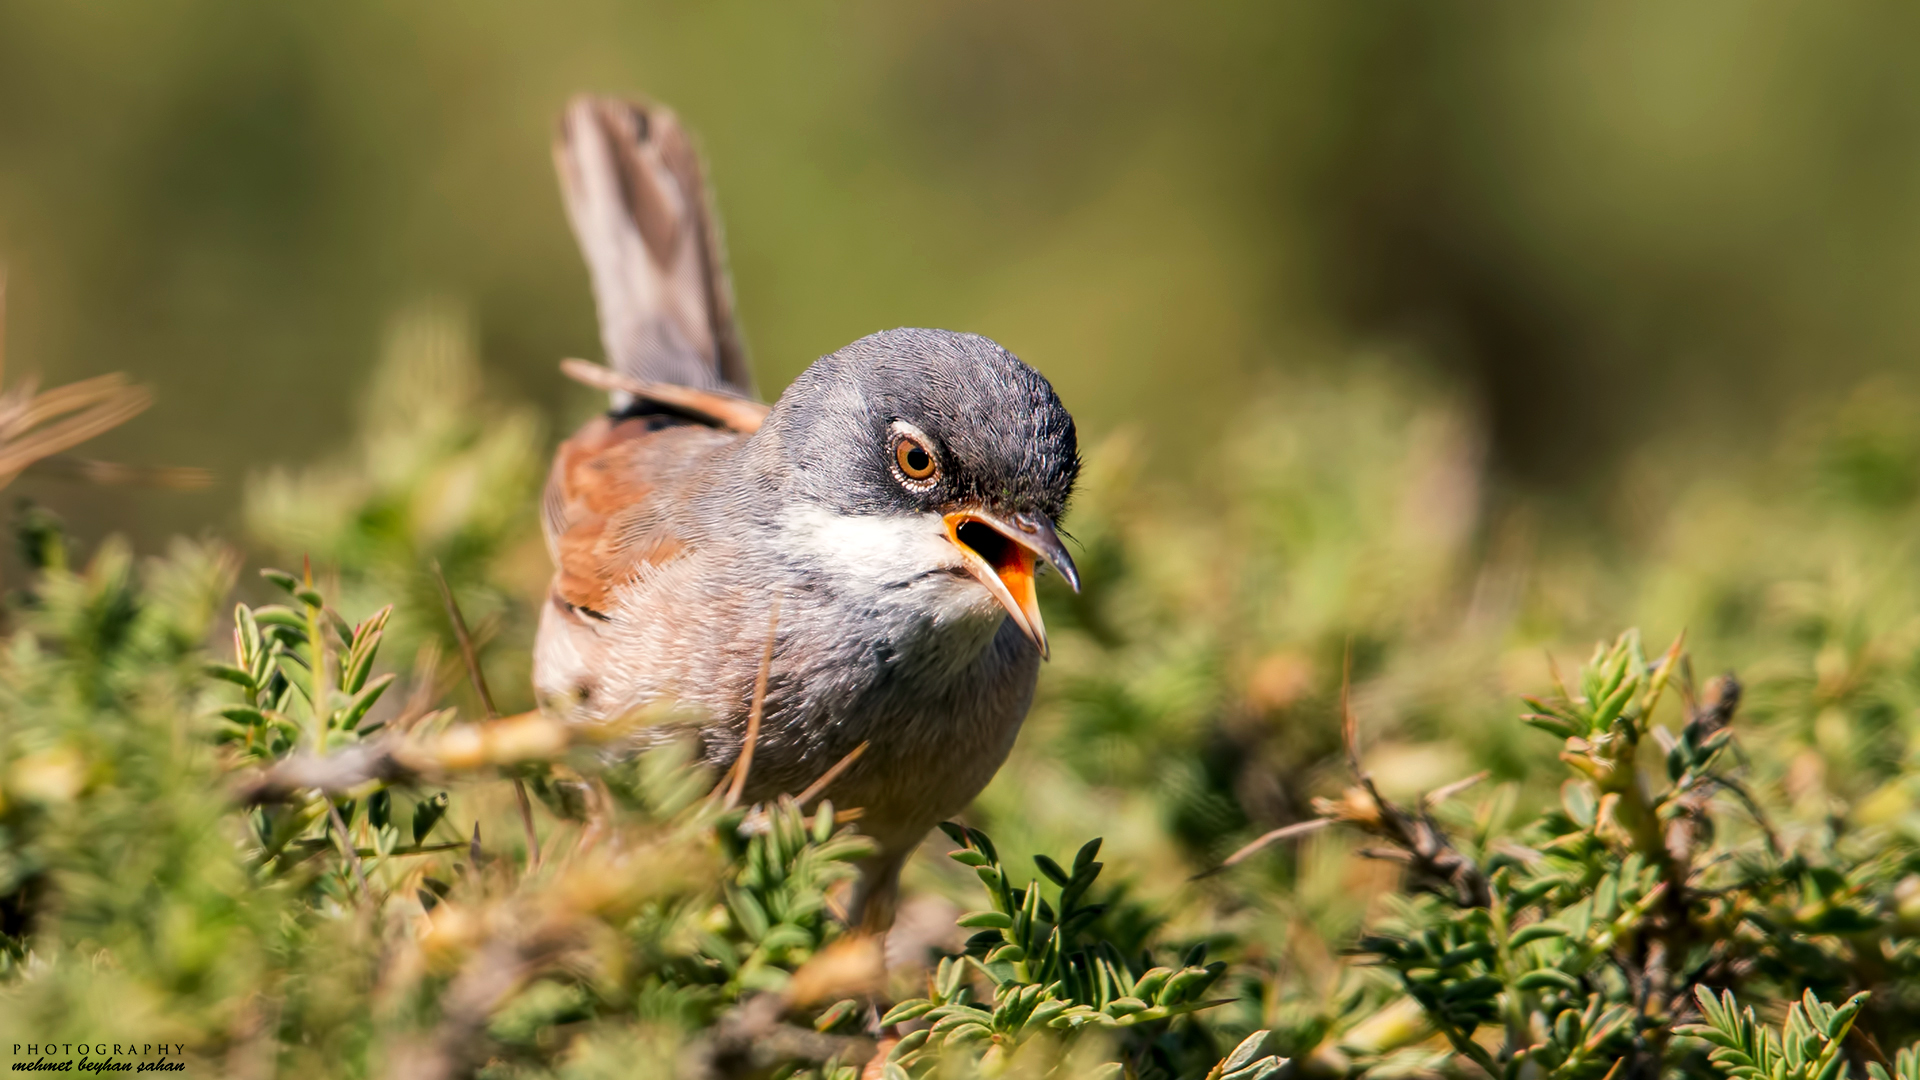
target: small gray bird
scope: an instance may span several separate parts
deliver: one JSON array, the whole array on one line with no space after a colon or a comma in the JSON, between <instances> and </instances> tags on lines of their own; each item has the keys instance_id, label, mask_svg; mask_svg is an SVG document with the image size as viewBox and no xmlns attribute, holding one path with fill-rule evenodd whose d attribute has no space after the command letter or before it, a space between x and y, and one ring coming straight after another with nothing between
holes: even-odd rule
<instances>
[{"instance_id":1,"label":"small gray bird","mask_svg":"<svg viewBox=\"0 0 1920 1080\"><path fill-rule=\"evenodd\" d=\"M612 409L560 446L544 497L543 526L556 571L536 644L534 678L545 709L577 719L610 719L665 701L696 714L706 761L728 768L741 756L762 664L767 670L763 712L746 771L745 798L758 801L805 790L864 743L868 748L826 790L838 806L862 808L858 827L878 843L855 902L861 924L878 931L891 923L900 866L932 825L964 808L1002 764L1028 711L1047 641L1034 587L1038 569L1049 565L1077 590L1077 570L1055 532L1079 471L1074 422L1045 378L994 342L978 335L912 328L872 334L812 363L769 410L754 402L700 165L685 133L666 109L584 97L569 105L555 151L569 214L590 269L615 391Z\"/></svg>"}]
</instances>

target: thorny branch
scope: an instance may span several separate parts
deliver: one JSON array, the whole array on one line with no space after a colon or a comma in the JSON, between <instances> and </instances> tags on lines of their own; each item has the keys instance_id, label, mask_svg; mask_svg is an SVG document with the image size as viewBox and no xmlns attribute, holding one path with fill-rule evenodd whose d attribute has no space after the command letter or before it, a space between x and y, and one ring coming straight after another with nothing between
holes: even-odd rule
<instances>
[{"instance_id":1,"label":"thorny branch","mask_svg":"<svg viewBox=\"0 0 1920 1080\"><path fill-rule=\"evenodd\" d=\"M1456 850L1430 814L1434 806L1487 778L1485 771L1427 793L1415 811L1404 810L1383 797L1360 759L1357 717L1350 704L1350 668L1343 672L1341 699L1343 746L1356 784L1337 799L1316 798L1312 804L1320 817L1274 829L1238 849L1207 875L1233 866L1273 843L1311 833L1332 824L1348 824L1393 843L1394 848L1365 850L1363 855L1405 863L1416 877L1449 883L1464 906L1487 907L1491 896L1487 880L1473 861Z\"/></svg>"},{"instance_id":2,"label":"thorny branch","mask_svg":"<svg viewBox=\"0 0 1920 1080\"><path fill-rule=\"evenodd\" d=\"M246 774L235 788L235 800L243 805L259 805L294 800L316 790L329 795L344 795L371 783L402 783L418 779L421 771L407 757L397 740L388 739L349 746L329 755L295 754L269 767Z\"/></svg>"},{"instance_id":3,"label":"thorny branch","mask_svg":"<svg viewBox=\"0 0 1920 1080\"><path fill-rule=\"evenodd\" d=\"M454 633L473 686L490 721L499 717L478 658L477 652L457 601L437 560L432 568ZM523 780L515 776L513 783L519 812L529 853L528 872L537 869L541 861L541 848L533 817L531 803Z\"/></svg>"},{"instance_id":4,"label":"thorny branch","mask_svg":"<svg viewBox=\"0 0 1920 1080\"><path fill-rule=\"evenodd\" d=\"M1363 854L1404 862L1416 878L1448 883L1463 906L1486 907L1492 902L1489 882L1474 861L1456 850L1431 815L1432 807L1445 798L1485 778L1484 772L1426 796L1415 811L1400 808L1382 796L1360 758L1357 717L1350 705L1348 690L1349 678L1343 677L1341 700L1343 741L1349 767L1357 782L1338 799L1316 799L1313 806L1326 820L1351 825L1393 844L1390 849L1370 849Z\"/></svg>"},{"instance_id":5,"label":"thorny branch","mask_svg":"<svg viewBox=\"0 0 1920 1080\"><path fill-rule=\"evenodd\" d=\"M782 1021L789 1004L782 995L765 993L754 996L727 1011L705 1034L690 1045L680 1059L681 1075L692 1080L715 1080L756 1075L783 1062L800 1060L819 1063L837 1059L844 1062L867 1061L875 1055L876 1043L865 1037L824 1034Z\"/></svg>"},{"instance_id":6,"label":"thorny branch","mask_svg":"<svg viewBox=\"0 0 1920 1080\"><path fill-rule=\"evenodd\" d=\"M266 768L246 773L235 787L235 799L245 806L299 799L316 790L331 795L349 795L371 783L402 784L490 767L510 766L524 761L549 760L572 745L602 743L618 737L625 725L566 724L533 711L485 723L459 724L427 737L390 736L346 747L326 755L297 753Z\"/></svg>"},{"instance_id":7,"label":"thorny branch","mask_svg":"<svg viewBox=\"0 0 1920 1080\"><path fill-rule=\"evenodd\" d=\"M426 1041L400 1048L393 1058L389 1075L397 1080L448 1080L470 1075L484 1059L486 1027L499 1008L574 941L573 927L546 923L523 935L502 935L487 941L459 971L443 996L441 1019Z\"/></svg>"}]
</instances>

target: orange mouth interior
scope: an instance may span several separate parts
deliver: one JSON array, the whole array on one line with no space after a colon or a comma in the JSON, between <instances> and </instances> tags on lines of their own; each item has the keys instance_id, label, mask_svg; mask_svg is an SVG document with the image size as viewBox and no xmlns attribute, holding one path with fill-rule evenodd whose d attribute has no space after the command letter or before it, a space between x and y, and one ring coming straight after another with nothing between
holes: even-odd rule
<instances>
[{"instance_id":1,"label":"orange mouth interior","mask_svg":"<svg viewBox=\"0 0 1920 1080\"><path fill-rule=\"evenodd\" d=\"M1043 656L1048 654L1044 628L1040 614L1036 587L1037 561L1033 551L1009 537L998 528L977 516L965 512L946 515L945 521L950 539L968 556L969 570L986 585L1024 633L1038 646Z\"/></svg>"},{"instance_id":2,"label":"orange mouth interior","mask_svg":"<svg viewBox=\"0 0 1920 1080\"><path fill-rule=\"evenodd\" d=\"M978 520L966 519L954 529L954 540L980 556L1024 609L1035 595L1036 559L1031 551Z\"/></svg>"}]
</instances>

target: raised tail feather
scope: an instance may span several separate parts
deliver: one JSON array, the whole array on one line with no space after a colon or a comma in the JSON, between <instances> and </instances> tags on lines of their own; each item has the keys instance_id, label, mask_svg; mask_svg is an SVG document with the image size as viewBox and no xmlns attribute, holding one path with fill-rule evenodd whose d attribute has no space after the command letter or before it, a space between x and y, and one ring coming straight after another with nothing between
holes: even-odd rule
<instances>
[{"instance_id":1,"label":"raised tail feather","mask_svg":"<svg viewBox=\"0 0 1920 1080\"><path fill-rule=\"evenodd\" d=\"M752 396L752 379L734 320L733 302L717 220L710 205L699 155L670 109L583 94L568 103L553 150L567 212L589 269L608 364L628 379ZM616 409L628 405L633 397L617 389L612 395Z\"/></svg>"}]
</instances>

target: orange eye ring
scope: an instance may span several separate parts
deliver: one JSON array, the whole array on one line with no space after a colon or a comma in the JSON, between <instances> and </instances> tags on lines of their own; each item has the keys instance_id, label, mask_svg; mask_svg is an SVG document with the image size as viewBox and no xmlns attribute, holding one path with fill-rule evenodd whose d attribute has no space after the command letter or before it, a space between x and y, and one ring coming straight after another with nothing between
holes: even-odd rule
<instances>
[{"instance_id":1,"label":"orange eye ring","mask_svg":"<svg viewBox=\"0 0 1920 1080\"><path fill-rule=\"evenodd\" d=\"M931 452L922 442L912 436L902 435L896 441L894 449L896 464L903 476L912 481L930 481L938 471L938 465Z\"/></svg>"}]
</instances>

